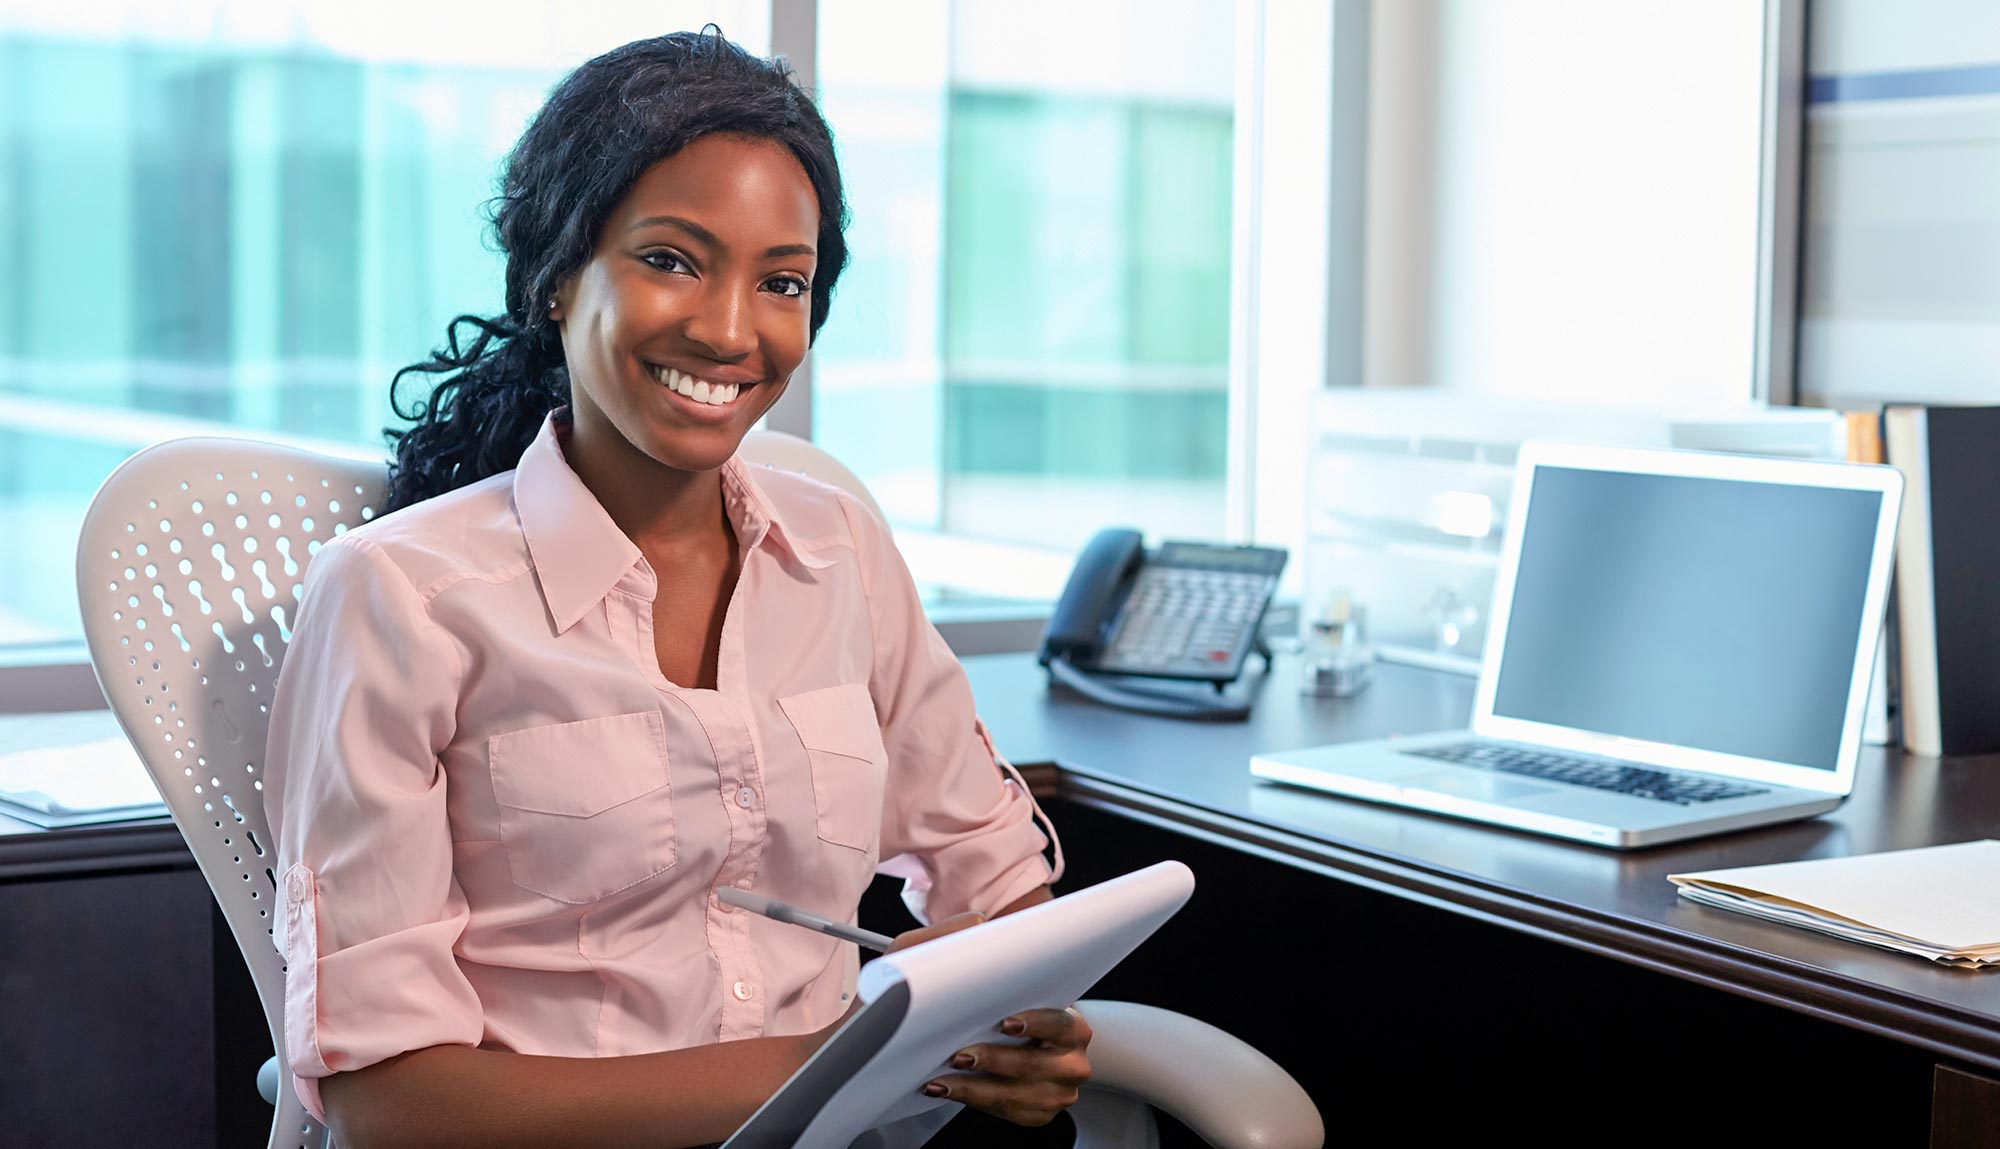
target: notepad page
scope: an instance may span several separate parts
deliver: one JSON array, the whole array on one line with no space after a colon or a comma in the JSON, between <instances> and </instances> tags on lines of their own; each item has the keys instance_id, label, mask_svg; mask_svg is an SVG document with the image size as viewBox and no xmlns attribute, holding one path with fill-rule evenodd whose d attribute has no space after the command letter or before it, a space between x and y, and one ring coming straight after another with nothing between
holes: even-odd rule
<instances>
[{"instance_id":1,"label":"notepad page","mask_svg":"<svg viewBox=\"0 0 2000 1149\"><path fill-rule=\"evenodd\" d=\"M1780 898L1882 930L1922 940L1945 950L1963 950L2000 944L2000 840L1978 841L1854 856L1725 869L1669 876L1674 883L1725 887L1757 895Z\"/></svg>"}]
</instances>

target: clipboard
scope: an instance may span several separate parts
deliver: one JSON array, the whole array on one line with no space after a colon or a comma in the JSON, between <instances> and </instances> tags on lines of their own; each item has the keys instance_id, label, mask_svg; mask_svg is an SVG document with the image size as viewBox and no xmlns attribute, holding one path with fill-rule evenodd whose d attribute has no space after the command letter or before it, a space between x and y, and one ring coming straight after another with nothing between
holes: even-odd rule
<instances>
[{"instance_id":1,"label":"clipboard","mask_svg":"<svg viewBox=\"0 0 2000 1149\"><path fill-rule=\"evenodd\" d=\"M723 1149L846 1149L854 1145L920 1145L963 1107L919 1093L924 1083L950 1071L948 1058L970 1043L1019 1043L998 1030L1000 1020L1023 1009L1069 1007L1183 906L1194 889L1193 873L1181 862L1168 860L908 949L878 957L862 968L857 989L864 1005L724 1144ZM893 1125L898 1136L883 1136Z\"/></svg>"}]
</instances>

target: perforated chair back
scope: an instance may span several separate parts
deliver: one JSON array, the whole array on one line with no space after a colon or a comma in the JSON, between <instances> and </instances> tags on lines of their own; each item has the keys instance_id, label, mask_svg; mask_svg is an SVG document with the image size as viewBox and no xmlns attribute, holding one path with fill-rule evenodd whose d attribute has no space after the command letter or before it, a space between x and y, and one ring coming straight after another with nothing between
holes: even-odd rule
<instances>
[{"instance_id":1,"label":"perforated chair back","mask_svg":"<svg viewBox=\"0 0 2000 1149\"><path fill-rule=\"evenodd\" d=\"M250 969L281 1066L270 1146L323 1145L326 1133L298 1101L283 1061L283 959L273 943L273 915L279 911L272 841L261 795L269 709L308 563L324 541L375 515L386 475L384 461L326 455L264 442L223 438L188 438L158 444L134 454L103 483L85 515L77 559L78 588L89 655L109 705L148 768L219 904Z\"/></svg>"},{"instance_id":2,"label":"perforated chair back","mask_svg":"<svg viewBox=\"0 0 2000 1149\"><path fill-rule=\"evenodd\" d=\"M806 439L788 433L765 428L756 428L748 433L739 446L738 455L744 461L799 473L840 488L855 496L880 519L884 519L882 510L859 476L823 448Z\"/></svg>"}]
</instances>

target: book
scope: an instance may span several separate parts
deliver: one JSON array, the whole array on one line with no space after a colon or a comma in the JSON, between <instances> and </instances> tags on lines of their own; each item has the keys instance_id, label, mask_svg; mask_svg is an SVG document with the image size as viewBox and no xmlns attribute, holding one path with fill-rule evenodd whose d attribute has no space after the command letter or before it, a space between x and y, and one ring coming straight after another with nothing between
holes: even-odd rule
<instances>
[{"instance_id":1,"label":"book","mask_svg":"<svg viewBox=\"0 0 2000 1149\"><path fill-rule=\"evenodd\" d=\"M1898 721L1900 687L1897 660L1894 589L1892 584L1889 603L1875 653L1862 735L1864 743L1872 745L1895 745L1902 741ZM1882 439L1882 411L1878 408L1842 412L1846 439L1845 458L1851 462L1876 465L1885 463Z\"/></svg>"},{"instance_id":2,"label":"book","mask_svg":"<svg viewBox=\"0 0 2000 1149\"><path fill-rule=\"evenodd\" d=\"M2000 706L1993 701L2000 688L2000 597L1993 593L1994 573L2000 566L2000 407L1890 405L1882 413L1885 459L1904 473L1906 486L1897 542L1895 594L1901 704L1898 711L1905 747L1914 754L1933 756L2000 752Z\"/></svg>"},{"instance_id":3,"label":"book","mask_svg":"<svg viewBox=\"0 0 2000 1149\"><path fill-rule=\"evenodd\" d=\"M1983 840L1870 854L1669 875L1681 895L1700 903L1958 967L1985 969L2000 967L2000 900L1992 896L2000 886L2000 840Z\"/></svg>"},{"instance_id":4,"label":"book","mask_svg":"<svg viewBox=\"0 0 2000 1149\"><path fill-rule=\"evenodd\" d=\"M1876 464L1884 462L1880 410L1854 410L1843 412L1843 418L1846 434L1846 458L1853 462Z\"/></svg>"}]
</instances>

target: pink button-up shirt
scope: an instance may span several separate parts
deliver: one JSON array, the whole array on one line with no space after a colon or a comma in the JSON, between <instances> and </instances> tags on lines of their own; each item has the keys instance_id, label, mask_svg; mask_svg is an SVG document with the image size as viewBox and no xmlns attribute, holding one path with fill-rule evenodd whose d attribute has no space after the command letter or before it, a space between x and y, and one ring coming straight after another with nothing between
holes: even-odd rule
<instances>
[{"instance_id":1,"label":"pink button-up shirt","mask_svg":"<svg viewBox=\"0 0 2000 1149\"><path fill-rule=\"evenodd\" d=\"M282 879L287 1055L305 1104L319 1116L318 1079L429 1045L460 1044L560 1056L619 1056L818 1028L839 1018L856 986L857 948L724 905L715 891L731 884L849 922L880 861L893 858L936 918L971 909L990 914L1052 880L1032 800L986 739L961 669L927 618L886 529L850 495L805 477L730 460L722 472L725 505L742 558L721 634L717 690L681 688L660 673L652 633L656 575L568 465L552 418L515 469L385 517L326 544L313 560L272 709L265 792Z\"/></svg>"}]
</instances>

